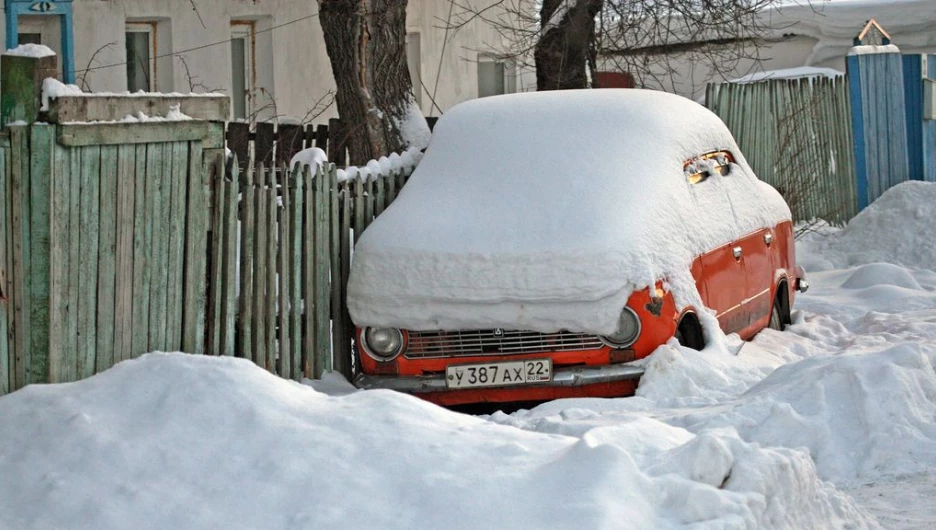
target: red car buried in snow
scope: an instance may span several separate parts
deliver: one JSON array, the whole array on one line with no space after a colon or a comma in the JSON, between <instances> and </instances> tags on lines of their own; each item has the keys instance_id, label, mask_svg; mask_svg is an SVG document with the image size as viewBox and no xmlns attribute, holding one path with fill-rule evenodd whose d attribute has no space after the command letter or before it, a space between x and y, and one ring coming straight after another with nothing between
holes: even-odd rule
<instances>
[{"instance_id":1,"label":"red car buried in snow","mask_svg":"<svg viewBox=\"0 0 936 530\"><path fill-rule=\"evenodd\" d=\"M673 337L685 346L701 349L715 324L746 339L768 326L780 329L789 321L795 291L807 287L801 269L796 268L790 211L778 192L755 177L723 122L704 107L676 95L642 90L581 90L508 95L472 101L456 106L438 122L427 154L394 203L364 232L355 249L348 294L349 311L358 327L359 388L394 388L440 404L539 400L583 396L631 395L643 370L637 362Z\"/></svg>"}]
</instances>

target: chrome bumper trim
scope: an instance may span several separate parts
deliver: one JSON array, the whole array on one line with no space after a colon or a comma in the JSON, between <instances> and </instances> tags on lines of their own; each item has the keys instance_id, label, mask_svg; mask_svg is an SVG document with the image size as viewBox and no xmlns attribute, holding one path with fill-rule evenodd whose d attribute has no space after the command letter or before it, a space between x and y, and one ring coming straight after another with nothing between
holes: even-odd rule
<instances>
[{"instance_id":1,"label":"chrome bumper trim","mask_svg":"<svg viewBox=\"0 0 936 530\"><path fill-rule=\"evenodd\" d=\"M644 368L625 364L594 367L582 366L567 368L561 368L554 370L552 381L544 384L489 387L469 387L468 390L550 387L575 387L593 384L613 382L640 378L644 372ZM445 378L443 374L428 376L410 376L404 377L388 375L377 375L359 374L354 381L354 385L363 389L389 389L409 393L420 393L446 391Z\"/></svg>"}]
</instances>

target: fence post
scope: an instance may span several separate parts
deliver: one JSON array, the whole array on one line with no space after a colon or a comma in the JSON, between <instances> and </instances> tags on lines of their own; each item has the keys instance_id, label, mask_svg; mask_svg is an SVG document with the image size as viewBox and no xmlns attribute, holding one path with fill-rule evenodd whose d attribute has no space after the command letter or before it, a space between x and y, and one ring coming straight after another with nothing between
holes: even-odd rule
<instances>
[{"instance_id":1,"label":"fence post","mask_svg":"<svg viewBox=\"0 0 936 530\"><path fill-rule=\"evenodd\" d=\"M4 126L17 121L32 123L37 120L41 106L42 81L47 77L56 77L57 60L55 55L38 58L3 54L0 58L0 126Z\"/></svg>"}]
</instances>

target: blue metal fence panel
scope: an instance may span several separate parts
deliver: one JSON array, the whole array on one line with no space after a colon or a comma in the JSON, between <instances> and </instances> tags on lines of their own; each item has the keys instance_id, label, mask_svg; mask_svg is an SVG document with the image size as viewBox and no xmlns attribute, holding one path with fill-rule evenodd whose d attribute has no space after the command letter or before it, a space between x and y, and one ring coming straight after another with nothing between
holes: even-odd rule
<instances>
[{"instance_id":1,"label":"blue metal fence panel","mask_svg":"<svg viewBox=\"0 0 936 530\"><path fill-rule=\"evenodd\" d=\"M924 120L923 124L922 141L923 179L930 182L936 182L936 120ZM922 63L924 67L923 77L927 79L936 80L936 55L932 54L928 55L924 55Z\"/></svg>"},{"instance_id":2,"label":"blue metal fence panel","mask_svg":"<svg viewBox=\"0 0 936 530\"><path fill-rule=\"evenodd\" d=\"M856 149L860 151L863 147L864 153L856 152L856 159L864 164L867 186L867 195L864 201L859 195L859 209L877 199L882 193L894 185L910 179L903 71L903 61L900 53L875 53L848 57L847 64L850 80L857 77L860 94L860 104L852 101L853 112L860 112L863 132L863 142L856 142ZM856 130L856 141L860 136Z\"/></svg>"},{"instance_id":3,"label":"blue metal fence panel","mask_svg":"<svg viewBox=\"0 0 936 530\"><path fill-rule=\"evenodd\" d=\"M904 93L906 105L906 129L908 149L908 164L909 178L915 180L924 180L923 143L923 84L924 56L917 54L903 55L903 69Z\"/></svg>"},{"instance_id":4,"label":"blue metal fence panel","mask_svg":"<svg viewBox=\"0 0 936 530\"><path fill-rule=\"evenodd\" d=\"M846 60L847 74L849 86L854 144L855 176L858 211L862 210L869 204L868 195L868 176L866 158L865 131L862 94L858 56L849 56Z\"/></svg>"}]
</instances>

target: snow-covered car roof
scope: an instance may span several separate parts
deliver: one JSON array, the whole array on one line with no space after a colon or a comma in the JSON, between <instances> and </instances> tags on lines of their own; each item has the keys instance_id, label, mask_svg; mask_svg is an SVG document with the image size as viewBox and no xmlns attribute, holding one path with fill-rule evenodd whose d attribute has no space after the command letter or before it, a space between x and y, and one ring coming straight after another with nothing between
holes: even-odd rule
<instances>
[{"instance_id":1,"label":"snow-covered car roof","mask_svg":"<svg viewBox=\"0 0 936 530\"><path fill-rule=\"evenodd\" d=\"M609 89L523 93L474 100L455 106L439 120L426 155L394 203L365 231L355 249L348 295L350 313L357 324L432 329L503 327L547 331L570 329L600 333L613 332L628 294L665 277L673 285L677 271L687 271L695 256L746 233L790 218L789 209L775 190L755 179L726 126L710 111L686 98L656 91ZM686 161L718 149L731 151L738 165L728 176L714 175L702 185L689 185L683 168ZM687 304L695 288L684 277L686 297ZM736 197L734 209L724 207L726 194Z\"/></svg>"}]
</instances>

